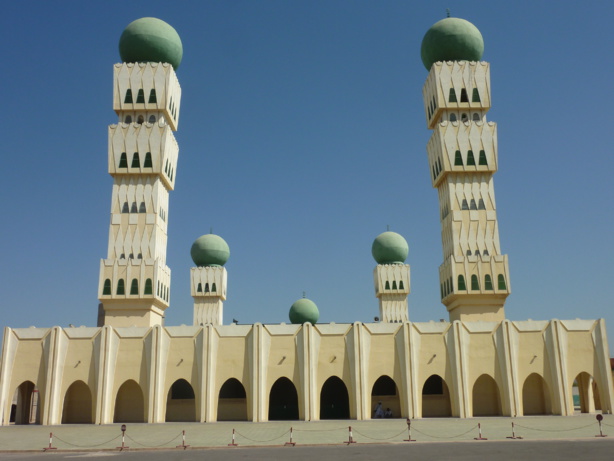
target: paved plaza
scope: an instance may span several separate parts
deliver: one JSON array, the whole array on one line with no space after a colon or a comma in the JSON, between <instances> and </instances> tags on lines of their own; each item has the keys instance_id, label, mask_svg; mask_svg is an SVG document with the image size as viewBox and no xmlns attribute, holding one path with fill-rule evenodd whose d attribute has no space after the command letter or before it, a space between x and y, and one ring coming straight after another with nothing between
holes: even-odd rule
<instances>
[{"instance_id":1,"label":"paved plaza","mask_svg":"<svg viewBox=\"0 0 614 461\"><path fill-rule=\"evenodd\" d=\"M125 443L129 450L175 449L182 444L182 432L185 431L185 442L190 448L221 447L227 448L232 441L233 428L235 433L235 442L239 447L258 446L281 446L290 441L290 427L295 445L343 445L349 441L349 428L351 424L353 440L358 444L407 443L408 429L405 419L384 419L371 421L337 420L310 422L298 421L257 423L246 422L127 424ZM482 437L491 441L507 441L512 435L512 422L514 422L515 435L523 440L549 440L594 439L599 433L599 426L595 415L582 414L568 417L554 416L541 416L514 418L504 417L420 419L411 422L411 437L417 444L427 442L452 442L467 441L478 443L479 432L478 423L481 427ZM35 425L7 426L0 428L0 452L23 451L40 451L49 444L49 434L53 433L52 446L58 450L87 451L114 450L121 445L121 424L99 426L87 425L39 426ZM604 415L602 423L603 433L614 439L614 415Z\"/></svg>"}]
</instances>

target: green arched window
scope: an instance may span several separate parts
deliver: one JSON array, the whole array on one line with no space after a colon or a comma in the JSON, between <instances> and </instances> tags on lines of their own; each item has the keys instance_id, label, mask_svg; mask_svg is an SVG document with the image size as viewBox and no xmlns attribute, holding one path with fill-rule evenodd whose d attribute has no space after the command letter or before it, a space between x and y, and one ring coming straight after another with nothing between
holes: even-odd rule
<instances>
[{"instance_id":1,"label":"green arched window","mask_svg":"<svg viewBox=\"0 0 614 461\"><path fill-rule=\"evenodd\" d=\"M119 295L125 295L125 284L123 279L119 279L117 285L117 289L116 294Z\"/></svg>"},{"instance_id":2,"label":"green arched window","mask_svg":"<svg viewBox=\"0 0 614 461\"><path fill-rule=\"evenodd\" d=\"M144 93L143 89L139 89L138 91L136 103L143 103L145 102Z\"/></svg>"},{"instance_id":3,"label":"green arched window","mask_svg":"<svg viewBox=\"0 0 614 461\"><path fill-rule=\"evenodd\" d=\"M399 290L404 290L404 284L402 280L399 283Z\"/></svg>"},{"instance_id":4,"label":"green arched window","mask_svg":"<svg viewBox=\"0 0 614 461\"><path fill-rule=\"evenodd\" d=\"M477 205L475 199L471 199L470 206L470 210L477 210Z\"/></svg>"},{"instance_id":5,"label":"green arched window","mask_svg":"<svg viewBox=\"0 0 614 461\"><path fill-rule=\"evenodd\" d=\"M488 274L486 274L485 277L485 290L493 290L493 286L491 276Z\"/></svg>"},{"instance_id":6,"label":"green arched window","mask_svg":"<svg viewBox=\"0 0 614 461\"><path fill-rule=\"evenodd\" d=\"M467 156L467 165L470 166L474 166L476 165L473 152L472 150L469 150Z\"/></svg>"},{"instance_id":7,"label":"green arched window","mask_svg":"<svg viewBox=\"0 0 614 461\"><path fill-rule=\"evenodd\" d=\"M145 285L144 294L147 295L152 295L153 291L153 288L152 279L148 278L147 280L146 278Z\"/></svg>"},{"instance_id":8,"label":"green arched window","mask_svg":"<svg viewBox=\"0 0 614 461\"><path fill-rule=\"evenodd\" d=\"M135 152L133 155L132 163L131 164L131 168L140 168L140 160L138 152Z\"/></svg>"},{"instance_id":9,"label":"green arched window","mask_svg":"<svg viewBox=\"0 0 614 461\"><path fill-rule=\"evenodd\" d=\"M395 290L397 289L397 285L396 281L393 281L392 284L392 289Z\"/></svg>"},{"instance_id":10,"label":"green arched window","mask_svg":"<svg viewBox=\"0 0 614 461\"><path fill-rule=\"evenodd\" d=\"M453 102L456 103L457 101L456 93L454 89L455 88L450 88L449 97L449 102Z\"/></svg>"},{"instance_id":11,"label":"green arched window","mask_svg":"<svg viewBox=\"0 0 614 461\"><path fill-rule=\"evenodd\" d=\"M136 202L133 202L131 206L130 213L137 213L138 211L137 205Z\"/></svg>"},{"instance_id":12,"label":"green arched window","mask_svg":"<svg viewBox=\"0 0 614 461\"><path fill-rule=\"evenodd\" d=\"M469 103L467 91L464 87L462 90L461 88L460 102L463 103Z\"/></svg>"},{"instance_id":13,"label":"green arched window","mask_svg":"<svg viewBox=\"0 0 614 461\"><path fill-rule=\"evenodd\" d=\"M463 166L463 161L462 157L461 152L460 150L456 150L455 154L455 158L454 165L457 166Z\"/></svg>"},{"instance_id":14,"label":"green arched window","mask_svg":"<svg viewBox=\"0 0 614 461\"><path fill-rule=\"evenodd\" d=\"M131 89L127 89L125 96L124 103L127 104L132 104L133 102L132 90Z\"/></svg>"},{"instance_id":15,"label":"green arched window","mask_svg":"<svg viewBox=\"0 0 614 461\"><path fill-rule=\"evenodd\" d=\"M148 103L152 104L157 103L157 100L156 93L155 89L151 89L148 101Z\"/></svg>"},{"instance_id":16,"label":"green arched window","mask_svg":"<svg viewBox=\"0 0 614 461\"><path fill-rule=\"evenodd\" d=\"M139 208L139 213L146 213L146 207L145 202L141 202Z\"/></svg>"},{"instance_id":17,"label":"green arched window","mask_svg":"<svg viewBox=\"0 0 614 461\"><path fill-rule=\"evenodd\" d=\"M127 156L125 152L121 154L119 164L119 168L126 168L128 167L127 160Z\"/></svg>"},{"instance_id":18,"label":"green arched window","mask_svg":"<svg viewBox=\"0 0 614 461\"><path fill-rule=\"evenodd\" d=\"M209 285L210 284L206 283L205 284L204 292L207 293L209 293L210 292Z\"/></svg>"},{"instance_id":19,"label":"green arched window","mask_svg":"<svg viewBox=\"0 0 614 461\"><path fill-rule=\"evenodd\" d=\"M389 281L386 281L385 284L385 290L390 290L390 285Z\"/></svg>"},{"instance_id":20,"label":"green arched window","mask_svg":"<svg viewBox=\"0 0 614 461\"><path fill-rule=\"evenodd\" d=\"M122 209L122 213L129 213L129 207L128 202L124 202Z\"/></svg>"},{"instance_id":21,"label":"green arched window","mask_svg":"<svg viewBox=\"0 0 614 461\"><path fill-rule=\"evenodd\" d=\"M144 168L151 168L153 167L152 162L152 157L150 152L147 152L145 156L144 164Z\"/></svg>"},{"instance_id":22,"label":"green arched window","mask_svg":"<svg viewBox=\"0 0 614 461\"><path fill-rule=\"evenodd\" d=\"M477 102L477 103L481 102L479 92L477 88L474 88L472 94L472 102Z\"/></svg>"},{"instance_id":23,"label":"green arched window","mask_svg":"<svg viewBox=\"0 0 614 461\"><path fill-rule=\"evenodd\" d=\"M466 290L466 286L464 277L463 275L459 275L457 284L458 286L458 290Z\"/></svg>"},{"instance_id":24,"label":"green arched window","mask_svg":"<svg viewBox=\"0 0 614 461\"><path fill-rule=\"evenodd\" d=\"M212 283L211 290L213 293L217 292L216 283Z\"/></svg>"},{"instance_id":25,"label":"green arched window","mask_svg":"<svg viewBox=\"0 0 614 461\"><path fill-rule=\"evenodd\" d=\"M137 295L139 294L138 287L138 281L136 278L132 280L131 284L130 295Z\"/></svg>"},{"instance_id":26,"label":"green arched window","mask_svg":"<svg viewBox=\"0 0 614 461\"><path fill-rule=\"evenodd\" d=\"M464 210L468 210L469 208L468 203L466 199L463 199L461 209Z\"/></svg>"},{"instance_id":27,"label":"green arched window","mask_svg":"<svg viewBox=\"0 0 614 461\"><path fill-rule=\"evenodd\" d=\"M507 290L506 286L506 282L503 274L499 274L498 277L498 289L501 290Z\"/></svg>"},{"instance_id":28,"label":"green arched window","mask_svg":"<svg viewBox=\"0 0 614 461\"><path fill-rule=\"evenodd\" d=\"M477 275L472 275L471 278L471 290L480 290L479 283Z\"/></svg>"},{"instance_id":29,"label":"green arched window","mask_svg":"<svg viewBox=\"0 0 614 461\"><path fill-rule=\"evenodd\" d=\"M481 210L485 210L486 208L485 209L485 204L483 199L479 199L478 205L478 209Z\"/></svg>"},{"instance_id":30,"label":"green arched window","mask_svg":"<svg viewBox=\"0 0 614 461\"><path fill-rule=\"evenodd\" d=\"M103 291L102 295L111 295L111 281L110 279L106 279L104 282Z\"/></svg>"},{"instance_id":31,"label":"green arched window","mask_svg":"<svg viewBox=\"0 0 614 461\"><path fill-rule=\"evenodd\" d=\"M485 150L480 150L479 155L479 165L481 165L488 166L487 161L485 153Z\"/></svg>"},{"instance_id":32,"label":"green arched window","mask_svg":"<svg viewBox=\"0 0 614 461\"><path fill-rule=\"evenodd\" d=\"M202 287L202 283L199 282L197 286L197 291L198 293L202 293L203 289Z\"/></svg>"}]
</instances>

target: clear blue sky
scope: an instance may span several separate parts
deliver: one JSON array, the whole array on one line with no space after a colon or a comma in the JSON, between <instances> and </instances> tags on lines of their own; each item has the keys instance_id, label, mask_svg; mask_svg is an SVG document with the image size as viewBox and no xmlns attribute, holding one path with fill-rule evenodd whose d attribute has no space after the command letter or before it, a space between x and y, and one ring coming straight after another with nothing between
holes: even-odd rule
<instances>
[{"instance_id":1,"label":"clear blue sky","mask_svg":"<svg viewBox=\"0 0 614 461\"><path fill-rule=\"evenodd\" d=\"M0 21L3 48L2 109L2 147L0 304L2 327L96 325L99 265L107 250L112 179L107 173L107 126L118 119L112 109L112 67L119 59L117 43L124 26L141 16L157 16L174 26L182 38L185 55L178 74L183 93L178 139L180 150L175 191L170 195L167 262L172 271L171 306L167 311L167 325L191 324L193 308L189 288L191 242L212 228L230 244L228 299L225 305L225 321L277 323L288 320L288 308L304 292L319 305L322 322L371 321L379 312L372 281L371 241L388 226L408 239L411 270L410 321L426 321L449 317L439 298L438 268L442 255L437 193L430 185L426 146L431 133L426 127L421 92L427 73L419 57L420 42L428 27L445 16L445 9L476 24L485 38L484 60L490 61L493 107L487 118L498 123L499 171L494 177L502 252L508 254L512 292L505 307L508 319L606 318L614 342L614 307L611 294L614 278L612 100L614 2L340 1L224 1L180 2L137 1L7 2Z\"/></svg>"}]
</instances>

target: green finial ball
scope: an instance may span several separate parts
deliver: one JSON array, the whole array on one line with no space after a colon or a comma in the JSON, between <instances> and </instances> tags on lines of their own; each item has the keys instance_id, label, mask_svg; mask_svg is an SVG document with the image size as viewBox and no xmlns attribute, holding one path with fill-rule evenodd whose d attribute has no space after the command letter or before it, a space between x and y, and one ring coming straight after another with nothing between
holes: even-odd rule
<instances>
[{"instance_id":1,"label":"green finial ball","mask_svg":"<svg viewBox=\"0 0 614 461\"><path fill-rule=\"evenodd\" d=\"M224 239L214 234L207 234L198 238L193 244L191 248L191 256L195 264L200 267L205 266L223 266L229 258L230 254L229 246Z\"/></svg>"},{"instance_id":2,"label":"green finial ball","mask_svg":"<svg viewBox=\"0 0 614 461\"><path fill-rule=\"evenodd\" d=\"M407 258L409 249L407 242L404 237L397 233L391 231L387 231L376 237L372 246L372 254L375 260L379 264L403 264Z\"/></svg>"},{"instance_id":3,"label":"green finial ball","mask_svg":"<svg viewBox=\"0 0 614 461\"><path fill-rule=\"evenodd\" d=\"M426 33L422 41L421 50L421 54L422 62L429 72L433 63L439 61L479 61L482 57L484 50L484 43L483 38L479 30L471 23L463 19L449 17L435 23Z\"/></svg>"},{"instance_id":4,"label":"green finial ball","mask_svg":"<svg viewBox=\"0 0 614 461\"><path fill-rule=\"evenodd\" d=\"M167 23L159 19L150 17L144 17L136 20L130 23L123 32L120 38L119 45L120 56L123 62L157 62L170 63L176 71L181 63L183 53L183 49L181 40L175 29Z\"/></svg>"},{"instance_id":5,"label":"green finial ball","mask_svg":"<svg viewBox=\"0 0 614 461\"><path fill-rule=\"evenodd\" d=\"M302 298L293 303L289 312L289 319L292 324L302 324L308 322L315 325L319 318L319 310L314 302L306 298Z\"/></svg>"}]
</instances>

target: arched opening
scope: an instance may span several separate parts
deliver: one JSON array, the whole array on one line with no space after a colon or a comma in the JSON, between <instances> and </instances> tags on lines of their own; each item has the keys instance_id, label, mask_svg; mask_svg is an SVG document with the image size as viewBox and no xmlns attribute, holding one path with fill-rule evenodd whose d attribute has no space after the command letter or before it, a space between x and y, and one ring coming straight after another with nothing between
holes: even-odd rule
<instances>
[{"instance_id":1,"label":"arched opening","mask_svg":"<svg viewBox=\"0 0 614 461\"><path fill-rule=\"evenodd\" d=\"M473 416L502 416L500 395L497 383L490 375L482 374L476 381L473 387L472 400L473 398Z\"/></svg>"},{"instance_id":2,"label":"arched opening","mask_svg":"<svg viewBox=\"0 0 614 461\"><path fill-rule=\"evenodd\" d=\"M400 398L396 384L393 379L386 375L382 375L376 380L373 386L371 394L371 405L372 417L377 418L382 416L376 413L376 409L379 404L384 412L383 417L401 418L401 411Z\"/></svg>"},{"instance_id":3,"label":"arched opening","mask_svg":"<svg viewBox=\"0 0 614 461\"><path fill-rule=\"evenodd\" d=\"M62 415L62 424L92 424L94 421L93 415L92 394L89 387L85 382L78 380L71 384L67 391L64 399Z\"/></svg>"},{"instance_id":4,"label":"arched opening","mask_svg":"<svg viewBox=\"0 0 614 461\"><path fill-rule=\"evenodd\" d=\"M103 295L111 295L111 280L109 279L105 279L103 287Z\"/></svg>"},{"instance_id":5,"label":"arched opening","mask_svg":"<svg viewBox=\"0 0 614 461\"><path fill-rule=\"evenodd\" d=\"M475 274L471 276L471 290L480 290L479 283L477 276Z\"/></svg>"},{"instance_id":6,"label":"arched opening","mask_svg":"<svg viewBox=\"0 0 614 461\"><path fill-rule=\"evenodd\" d=\"M118 295L124 295L125 293L125 286L124 281L123 279L119 279L118 281L116 293Z\"/></svg>"},{"instance_id":7,"label":"arched opening","mask_svg":"<svg viewBox=\"0 0 614 461\"><path fill-rule=\"evenodd\" d=\"M122 168L126 168L128 167L127 160L127 156L125 152L123 152L120 156L119 166L117 167Z\"/></svg>"},{"instance_id":8,"label":"arched opening","mask_svg":"<svg viewBox=\"0 0 614 461\"><path fill-rule=\"evenodd\" d=\"M145 156L144 163L144 168L151 168L153 167L152 163L152 159L151 152L147 152Z\"/></svg>"},{"instance_id":9,"label":"arched opening","mask_svg":"<svg viewBox=\"0 0 614 461\"><path fill-rule=\"evenodd\" d=\"M145 422L144 397L140 385L133 380L126 380L118 390L115 403L114 422Z\"/></svg>"},{"instance_id":10,"label":"arched opening","mask_svg":"<svg viewBox=\"0 0 614 461\"><path fill-rule=\"evenodd\" d=\"M271 388L269 399L269 414L268 418L270 421L275 420L298 420L299 418L298 396L297 391L292 381L285 377L278 378Z\"/></svg>"},{"instance_id":11,"label":"arched opening","mask_svg":"<svg viewBox=\"0 0 614 461\"><path fill-rule=\"evenodd\" d=\"M455 154L454 166L463 166L463 161L461 153L461 151L456 149Z\"/></svg>"},{"instance_id":12,"label":"arched opening","mask_svg":"<svg viewBox=\"0 0 614 461\"><path fill-rule=\"evenodd\" d=\"M130 295L137 295L139 294L138 285L138 281L136 278L132 280L131 285L130 291Z\"/></svg>"},{"instance_id":13,"label":"arched opening","mask_svg":"<svg viewBox=\"0 0 614 461\"><path fill-rule=\"evenodd\" d=\"M153 290L152 279L146 279L144 293L146 295L152 295Z\"/></svg>"},{"instance_id":14,"label":"arched opening","mask_svg":"<svg viewBox=\"0 0 614 461\"><path fill-rule=\"evenodd\" d=\"M177 379L170 388L168 393L166 405L166 413L165 422L196 422L196 408L194 391L189 382L184 379Z\"/></svg>"},{"instance_id":15,"label":"arched opening","mask_svg":"<svg viewBox=\"0 0 614 461\"><path fill-rule=\"evenodd\" d=\"M550 392L546 382L541 376L536 373L531 373L526 379L523 386L522 396L523 400L523 415L543 415L552 414Z\"/></svg>"},{"instance_id":16,"label":"arched opening","mask_svg":"<svg viewBox=\"0 0 614 461\"><path fill-rule=\"evenodd\" d=\"M448 417L452 416L450 395L449 390L447 385L441 376L434 374L429 377L425 382L422 391L422 417Z\"/></svg>"},{"instance_id":17,"label":"arched opening","mask_svg":"<svg viewBox=\"0 0 614 461\"><path fill-rule=\"evenodd\" d=\"M15 391L11 412L10 421L18 425L31 424L40 424L39 393L34 383L30 381L24 381Z\"/></svg>"},{"instance_id":18,"label":"arched opening","mask_svg":"<svg viewBox=\"0 0 614 461\"><path fill-rule=\"evenodd\" d=\"M458 277L458 281L457 286L458 286L458 290L466 290L466 286L464 277L463 275L459 275ZM467 250L467 255L470 256L470 250Z\"/></svg>"},{"instance_id":19,"label":"arched opening","mask_svg":"<svg viewBox=\"0 0 614 461\"><path fill-rule=\"evenodd\" d=\"M574 381L572 388L572 393L574 401L574 408L582 413L593 413L601 409L600 396L599 390L596 382L590 374L586 372L581 372Z\"/></svg>"},{"instance_id":20,"label":"arched opening","mask_svg":"<svg viewBox=\"0 0 614 461\"><path fill-rule=\"evenodd\" d=\"M218 410L217 421L247 421L247 402L245 389L241 382L234 378L229 378L222 386L220 390L218 404Z\"/></svg>"},{"instance_id":21,"label":"arched opening","mask_svg":"<svg viewBox=\"0 0 614 461\"><path fill-rule=\"evenodd\" d=\"M320 419L349 419L350 415L349 410L349 396L346 386L342 380L336 376L332 376L326 380L322 387L320 397Z\"/></svg>"}]
</instances>

